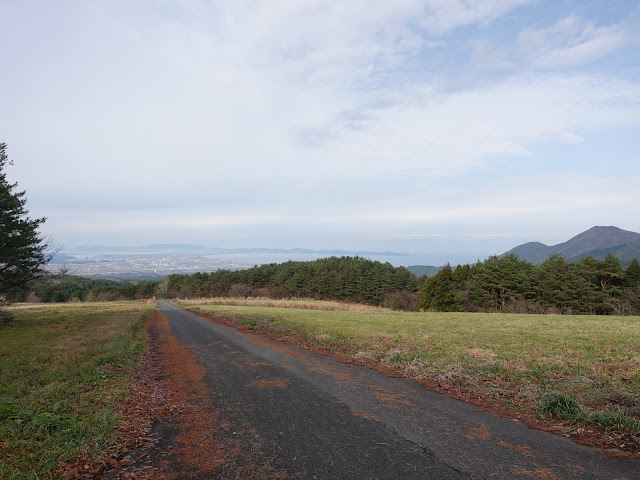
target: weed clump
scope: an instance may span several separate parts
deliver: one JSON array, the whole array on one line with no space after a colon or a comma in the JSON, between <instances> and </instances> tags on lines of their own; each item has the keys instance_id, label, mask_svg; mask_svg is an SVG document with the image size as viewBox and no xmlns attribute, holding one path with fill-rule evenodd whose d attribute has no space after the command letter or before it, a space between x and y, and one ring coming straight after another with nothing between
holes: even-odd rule
<instances>
[{"instance_id":1,"label":"weed clump","mask_svg":"<svg viewBox=\"0 0 640 480\"><path fill-rule=\"evenodd\" d=\"M543 416L550 415L563 420L575 420L581 417L585 414L585 410L583 408L572 395L560 392L547 392L539 400L537 409L539 414Z\"/></svg>"},{"instance_id":2,"label":"weed clump","mask_svg":"<svg viewBox=\"0 0 640 480\"><path fill-rule=\"evenodd\" d=\"M621 411L597 411L593 412L581 406L573 396L560 392L549 392L542 396L538 403L538 413L543 416L550 415L562 420L579 421L584 424L611 430L627 433L634 435L640 433L640 420L632 415L627 414Z\"/></svg>"},{"instance_id":3,"label":"weed clump","mask_svg":"<svg viewBox=\"0 0 640 480\"><path fill-rule=\"evenodd\" d=\"M640 420L632 416L619 411L603 411L591 414L587 420L589 423L611 429L632 434L640 434Z\"/></svg>"}]
</instances>

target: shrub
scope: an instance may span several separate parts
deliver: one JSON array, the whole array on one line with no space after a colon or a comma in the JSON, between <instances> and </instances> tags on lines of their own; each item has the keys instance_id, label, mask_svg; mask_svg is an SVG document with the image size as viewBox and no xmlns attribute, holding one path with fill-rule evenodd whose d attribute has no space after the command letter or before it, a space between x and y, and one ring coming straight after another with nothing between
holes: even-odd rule
<instances>
[{"instance_id":1,"label":"shrub","mask_svg":"<svg viewBox=\"0 0 640 480\"><path fill-rule=\"evenodd\" d=\"M245 284L237 283L230 286L227 292L227 297L240 298L246 298L252 295L253 290L251 286Z\"/></svg>"},{"instance_id":2,"label":"shrub","mask_svg":"<svg viewBox=\"0 0 640 480\"><path fill-rule=\"evenodd\" d=\"M277 300L290 298L287 290L281 287L275 287L267 284L263 287L255 289L252 292L254 296L262 298L276 299Z\"/></svg>"},{"instance_id":3,"label":"shrub","mask_svg":"<svg viewBox=\"0 0 640 480\"><path fill-rule=\"evenodd\" d=\"M385 307L395 310L410 311L417 311L421 296L420 293L416 293L402 290L404 291L394 291L390 292L385 295L384 304Z\"/></svg>"},{"instance_id":4,"label":"shrub","mask_svg":"<svg viewBox=\"0 0 640 480\"><path fill-rule=\"evenodd\" d=\"M42 301L42 299L41 298L37 296L35 292L30 292L26 299L26 302L31 303L41 303Z\"/></svg>"}]
</instances>

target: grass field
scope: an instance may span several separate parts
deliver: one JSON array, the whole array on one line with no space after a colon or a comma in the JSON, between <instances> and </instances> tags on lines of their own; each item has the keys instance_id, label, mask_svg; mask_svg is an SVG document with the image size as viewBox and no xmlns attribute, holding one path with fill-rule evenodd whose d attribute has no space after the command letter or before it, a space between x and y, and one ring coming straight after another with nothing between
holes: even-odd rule
<instances>
[{"instance_id":1,"label":"grass field","mask_svg":"<svg viewBox=\"0 0 640 480\"><path fill-rule=\"evenodd\" d=\"M60 478L65 469L80 463L98 462L116 449L120 434L117 428L120 421L117 411L131 387L135 365L144 347L144 318L150 314L154 306L132 302L37 305L14 307L10 309L18 319L14 324L0 329L0 479L27 479Z\"/></svg>"},{"instance_id":2,"label":"grass field","mask_svg":"<svg viewBox=\"0 0 640 480\"><path fill-rule=\"evenodd\" d=\"M616 444L636 449L640 448L640 317L445 313L410 313L368 308L364 311L351 311L338 303L304 301L275 306L272 300L238 300L213 299L206 301L180 301L183 306L272 334L288 337L295 342L327 351L345 354L357 361L393 369L443 391L494 404L498 407L514 410L546 422L560 424L577 435L590 430Z\"/></svg>"}]
</instances>

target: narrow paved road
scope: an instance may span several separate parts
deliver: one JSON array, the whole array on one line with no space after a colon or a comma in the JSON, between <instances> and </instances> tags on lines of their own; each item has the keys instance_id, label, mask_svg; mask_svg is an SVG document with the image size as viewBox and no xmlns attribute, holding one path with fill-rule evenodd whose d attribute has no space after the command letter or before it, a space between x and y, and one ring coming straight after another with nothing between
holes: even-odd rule
<instances>
[{"instance_id":1,"label":"narrow paved road","mask_svg":"<svg viewBox=\"0 0 640 480\"><path fill-rule=\"evenodd\" d=\"M215 409L223 420L225 434L219 434L220 441L237 436L235 455L255 456L284 478L353 479L532 479L631 480L640 478L640 460L610 456L600 450L579 445L565 438L530 429L520 423L499 417L481 408L426 390L410 380L387 377L368 368L342 363L332 358L242 332L205 320L165 302L160 302L159 308L168 320L172 336L192 353L203 370L202 379ZM234 478L228 471L225 478Z\"/></svg>"}]
</instances>

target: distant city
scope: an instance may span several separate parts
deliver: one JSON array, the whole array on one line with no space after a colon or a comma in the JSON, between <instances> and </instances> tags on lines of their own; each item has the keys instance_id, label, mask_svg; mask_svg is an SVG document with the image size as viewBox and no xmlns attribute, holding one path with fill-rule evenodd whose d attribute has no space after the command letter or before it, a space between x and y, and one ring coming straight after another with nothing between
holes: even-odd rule
<instances>
[{"instance_id":1,"label":"distant city","mask_svg":"<svg viewBox=\"0 0 640 480\"><path fill-rule=\"evenodd\" d=\"M213 259L190 255L169 254L165 255L100 255L87 258L78 258L67 256L56 256L48 266L51 271L59 271L64 268L70 274L91 278L120 279L137 279L156 280L170 274L191 274L197 272L210 272L223 269L234 270L250 268L254 264L226 259Z\"/></svg>"},{"instance_id":2,"label":"distant city","mask_svg":"<svg viewBox=\"0 0 640 480\"><path fill-rule=\"evenodd\" d=\"M65 250L55 255L48 268L54 272L64 269L70 274L91 278L118 279L141 279L156 280L170 274L191 274L197 272L211 272L223 269L230 270L240 270L267 263L280 263L288 261L309 261L324 257L335 256L360 256L383 262L389 262L395 265L410 263L411 255L394 252L347 251L342 250L272 249L226 249L212 248L193 245L149 245L140 247L78 247Z\"/></svg>"},{"instance_id":3,"label":"distant city","mask_svg":"<svg viewBox=\"0 0 640 480\"><path fill-rule=\"evenodd\" d=\"M489 255L421 254L413 254L392 252L329 250L254 248L231 249L188 244L153 244L134 247L83 246L66 249L56 254L49 266L52 271L68 270L70 274L91 278L120 279L160 279L170 274L190 274L198 272L211 272L223 269L230 270L246 269L258 265L291 261L310 261L326 257L357 256L397 266L404 266L417 275L433 275L446 263L453 265L483 261ZM609 253L619 258L623 265L628 265L632 258L640 258L640 233L623 230L614 226L595 226L562 243L550 246L537 242L528 242L513 248L505 253L515 253L519 258L538 264L554 253L561 254L569 261L575 261L582 257L590 255L601 260Z\"/></svg>"}]
</instances>

